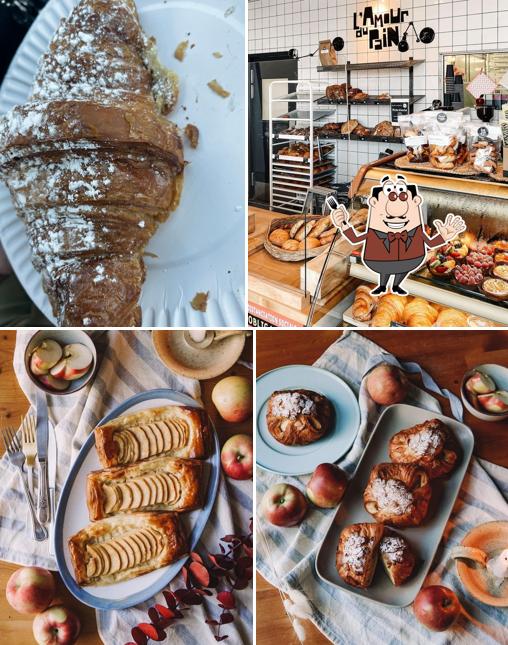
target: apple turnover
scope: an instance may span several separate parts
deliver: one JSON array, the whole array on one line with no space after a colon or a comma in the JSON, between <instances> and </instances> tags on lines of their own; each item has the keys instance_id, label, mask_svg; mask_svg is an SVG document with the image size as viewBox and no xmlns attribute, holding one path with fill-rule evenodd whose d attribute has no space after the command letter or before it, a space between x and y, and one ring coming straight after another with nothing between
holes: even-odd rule
<instances>
[{"instance_id":1,"label":"apple turnover","mask_svg":"<svg viewBox=\"0 0 508 645\"><path fill-rule=\"evenodd\" d=\"M347 584L361 588L366 588L370 586L374 575L378 558L378 547L383 536L384 528L382 524L372 523L357 523L349 526L342 530L339 539L336 556L336 567L340 576Z\"/></svg>"},{"instance_id":2,"label":"apple turnover","mask_svg":"<svg viewBox=\"0 0 508 645\"><path fill-rule=\"evenodd\" d=\"M177 514L171 513L135 513L128 515L121 515L104 519L89 525L70 538L68 544L77 582L81 585L104 585L116 583L133 578L168 565L188 552L187 540L182 531Z\"/></svg>"},{"instance_id":3,"label":"apple turnover","mask_svg":"<svg viewBox=\"0 0 508 645\"><path fill-rule=\"evenodd\" d=\"M91 522L119 513L125 513L133 511L168 511L181 512L194 510L201 505L200 482L204 464L197 460L190 460L167 457L155 457L126 467L121 466L89 473L87 480L87 503Z\"/></svg>"},{"instance_id":4,"label":"apple turnover","mask_svg":"<svg viewBox=\"0 0 508 645\"><path fill-rule=\"evenodd\" d=\"M424 468L428 473L431 479L441 477L451 472L454 468L457 462L459 454L459 447L453 435L446 425L440 419L432 419L407 429L402 430L392 437L389 444L389 452L390 458L394 463L413 464Z\"/></svg>"},{"instance_id":5,"label":"apple turnover","mask_svg":"<svg viewBox=\"0 0 508 645\"><path fill-rule=\"evenodd\" d=\"M374 467L370 475L368 484L364 492L364 507L377 521L398 527L420 526L427 514L431 495L431 488L428 474L424 469L412 464L401 464L383 463Z\"/></svg>"},{"instance_id":6,"label":"apple turnover","mask_svg":"<svg viewBox=\"0 0 508 645\"><path fill-rule=\"evenodd\" d=\"M333 407L326 397L313 391L304 389L296 390L283 390L273 392L269 399L266 419L269 432L277 441L286 445L306 445L321 439L330 429L333 416Z\"/></svg>"},{"instance_id":7,"label":"apple turnover","mask_svg":"<svg viewBox=\"0 0 508 645\"><path fill-rule=\"evenodd\" d=\"M95 443L101 465L106 468L133 463L157 456L171 456L185 458L205 458L210 454L212 437L206 413L203 409L174 405L157 408L153 408L120 417L95 429Z\"/></svg>"},{"instance_id":8,"label":"apple turnover","mask_svg":"<svg viewBox=\"0 0 508 645\"><path fill-rule=\"evenodd\" d=\"M384 535L379 546L381 560L385 570L394 586L398 586L407 581L413 572L416 562L416 557L409 543L405 538L389 528L385 528Z\"/></svg>"}]
</instances>

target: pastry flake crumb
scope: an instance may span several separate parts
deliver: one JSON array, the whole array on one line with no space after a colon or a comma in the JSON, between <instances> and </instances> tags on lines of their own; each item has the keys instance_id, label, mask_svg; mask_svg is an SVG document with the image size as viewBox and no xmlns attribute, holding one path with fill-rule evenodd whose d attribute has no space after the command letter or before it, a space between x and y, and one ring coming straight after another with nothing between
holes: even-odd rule
<instances>
[{"instance_id":1,"label":"pastry flake crumb","mask_svg":"<svg viewBox=\"0 0 508 645\"><path fill-rule=\"evenodd\" d=\"M208 87L214 92L223 98L226 98L230 96L230 92L224 89L216 79L213 80L207 83Z\"/></svg>"},{"instance_id":2,"label":"pastry flake crumb","mask_svg":"<svg viewBox=\"0 0 508 645\"><path fill-rule=\"evenodd\" d=\"M207 304L209 292L197 292L194 297L190 303L193 309L197 311L206 312L207 308Z\"/></svg>"},{"instance_id":3,"label":"pastry flake crumb","mask_svg":"<svg viewBox=\"0 0 508 645\"><path fill-rule=\"evenodd\" d=\"M199 129L194 124L189 123L185 127L184 131L185 135L189 142L191 148L196 149L198 144L199 138Z\"/></svg>"},{"instance_id":4,"label":"pastry flake crumb","mask_svg":"<svg viewBox=\"0 0 508 645\"><path fill-rule=\"evenodd\" d=\"M174 53L174 57L181 62L184 60L187 48L188 48L189 42L188 40L183 40L185 41L180 42L176 48Z\"/></svg>"},{"instance_id":5,"label":"pastry flake crumb","mask_svg":"<svg viewBox=\"0 0 508 645\"><path fill-rule=\"evenodd\" d=\"M219 59L223 57L222 53L220 51L216 51L212 53L212 54L214 58Z\"/></svg>"}]
</instances>

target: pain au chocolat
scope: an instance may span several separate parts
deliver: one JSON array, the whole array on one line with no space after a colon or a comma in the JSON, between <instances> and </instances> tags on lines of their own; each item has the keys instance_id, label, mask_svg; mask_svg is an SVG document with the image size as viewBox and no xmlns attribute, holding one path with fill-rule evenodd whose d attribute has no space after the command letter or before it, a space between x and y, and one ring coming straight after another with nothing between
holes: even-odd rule
<instances>
[{"instance_id":1,"label":"pain au chocolat","mask_svg":"<svg viewBox=\"0 0 508 645\"><path fill-rule=\"evenodd\" d=\"M427 472L423 468L410 464L403 464L381 463L372 469L367 486L364 492L364 507L377 521L398 527L419 526L426 517L432 492Z\"/></svg>"},{"instance_id":2,"label":"pain au chocolat","mask_svg":"<svg viewBox=\"0 0 508 645\"><path fill-rule=\"evenodd\" d=\"M205 458L210 454L212 437L206 412L198 408L174 405L153 408L120 417L95 429L95 443L101 466L107 468L123 465L158 456L170 456L184 458Z\"/></svg>"},{"instance_id":3,"label":"pain au chocolat","mask_svg":"<svg viewBox=\"0 0 508 645\"><path fill-rule=\"evenodd\" d=\"M68 544L77 582L81 585L103 585L116 583L136 577L167 565L184 555L188 551L187 540L180 526L178 515L173 513L134 513L129 515L119 515L92 523L70 538Z\"/></svg>"},{"instance_id":4,"label":"pain au chocolat","mask_svg":"<svg viewBox=\"0 0 508 645\"><path fill-rule=\"evenodd\" d=\"M266 418L268 430L277 441L286 445L306 445L316 441L324 436L330 429L333 416L333 407L326 397L314 391L303 389L283 390L273 392L269 399Z\"/></svg>"},{"instance_id":5,"label":"pain au chocolat","mask_svg":"<svg viewBox=\"0 0 508 645\"><path fill-rule=\"evenodd\" d=\"M454 469L459 456L459 447L449 428L439 419L432 419L400 431L391 438L389 445L389 451L390 459L395 463L414 464L424 468L432 479L446 475Z\"/></svg>"},{"instance_id":6,"label":"pain au chocolat","mask_svg":"<svg viewBox=\"0 0 508 645\"><path fill-rule=\"evenodd\" d=\"M200 481L204 467L201 461L173 458L164 456L146 460L127 466L121 466L88 473L87 484L87 502L90 520L98 520L108 516L135 511L170 511L181 512L194 510L201 505Z\"/></svg>"}]
</instances>

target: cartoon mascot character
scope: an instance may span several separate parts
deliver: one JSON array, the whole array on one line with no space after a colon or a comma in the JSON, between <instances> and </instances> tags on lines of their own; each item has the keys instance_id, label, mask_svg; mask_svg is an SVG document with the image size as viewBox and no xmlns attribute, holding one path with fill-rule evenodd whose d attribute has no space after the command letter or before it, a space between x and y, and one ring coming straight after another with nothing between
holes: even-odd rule
<instances>
[{"instance_id":1,"label":"cartoon mascot character","mask_svg":"<svg viewBox=\"0 0 508 645\"><path fill-rule=\"evenodd\" d=\"M434 249L443 245L467 229L464 220L459 216L448 214L444 222L440 220L433 221L438 234L431 238L425 232L421 209L422 199L415 184L408 184L404 176L397 175L395 181L386 176L381 180L381 184L373 187L369 200L369 212L366 232L359 234L348 224L349 214L343 205L331 212L332 221L346 239L353 244L364 244L362 255L363 264L379 275L378 286L370 292L374 295L384 294L388 289L388 282L393 275L393 284L390 290L395 294L408 295L401 285L407 276L421 267L425 260L427 247Z\"/></svg>"}]
</instances>

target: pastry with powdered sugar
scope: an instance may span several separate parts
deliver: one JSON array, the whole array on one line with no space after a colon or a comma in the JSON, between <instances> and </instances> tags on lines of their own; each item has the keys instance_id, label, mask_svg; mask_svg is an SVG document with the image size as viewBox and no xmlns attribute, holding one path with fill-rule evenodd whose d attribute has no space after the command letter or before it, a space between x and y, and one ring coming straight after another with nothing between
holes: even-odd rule
<instances>
[{"instance_id":1,"label":"pastry with powdered sugar","mask_svg":"<svg viewBox=\"0 0 508 645\"><path fill-rule=\"evenodd\" d=\"M269 432L277 441L286 445L307 445L320 439L329 432L333 418L333 408L329 400L324 396L314 391L302 389L284 390L273 392L269 399L266 418Z\"/></svg>"}]
</instances>

